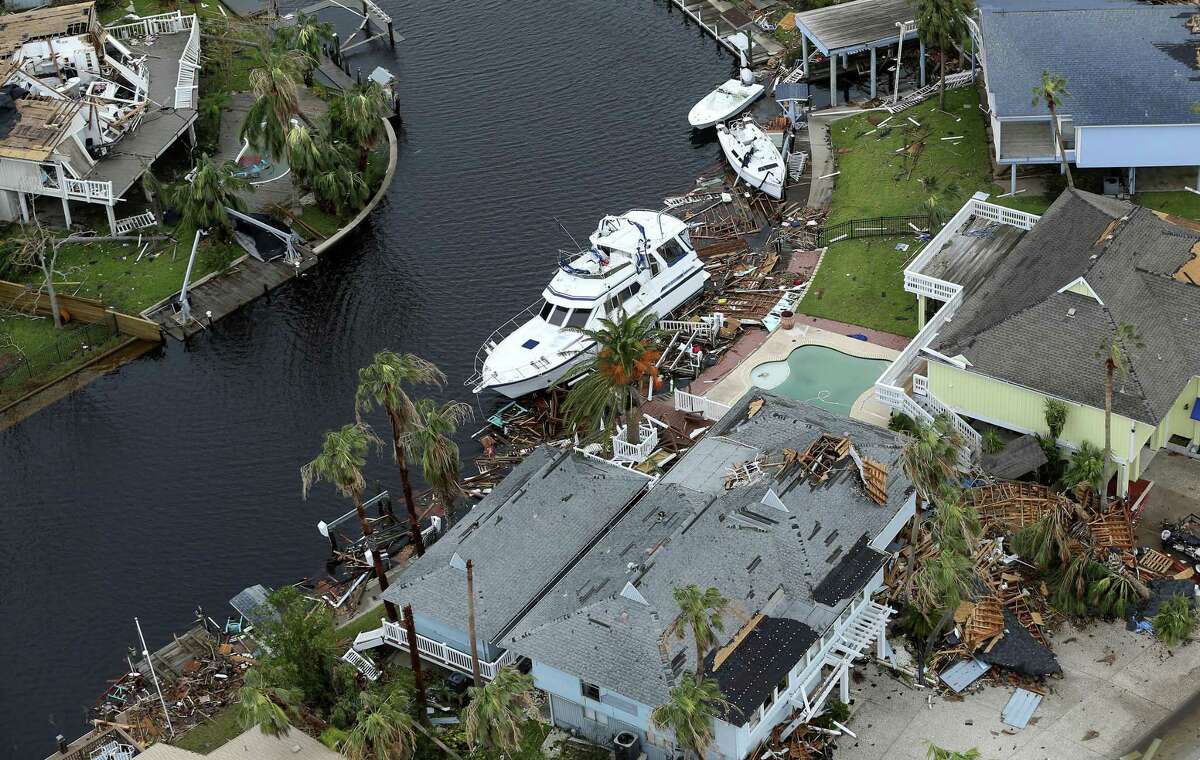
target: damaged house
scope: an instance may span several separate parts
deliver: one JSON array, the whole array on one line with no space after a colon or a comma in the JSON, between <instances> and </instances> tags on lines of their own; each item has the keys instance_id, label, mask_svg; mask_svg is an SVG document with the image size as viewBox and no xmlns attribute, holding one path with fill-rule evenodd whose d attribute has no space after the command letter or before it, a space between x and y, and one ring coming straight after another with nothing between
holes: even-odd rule
<instances>
[{"instance_id":1,"label":"damaged house","mask_svg":"<svg viewBox=\"0 0 1200 760\"><path fill-rule=\"evenodd\" d=\"M93 1L0 16L0 220L29 221L40 198L59 203L67 225L71 224L71 203L104 205L112 234L120 234L154 221L141 218L118 219L115 209L126 193L158 157L185 133L191 135L197 112L200 59L200 29L195 16L176 11L105 27L100 24Z\"/></svg>"},{"instance_id":2,"label":"damaged house","mask_svg":"<svg viewBox=\"0 0 1200 760\"><path fill-rule=\"evenodd\" d=\"M555 724L605 744L621 731L634 735L650 760L674 757L674 739L651 724L651 711L668 700L671 689L697 668L695 643L671 631L679 612L672 592L684 586L716 587L730 602L716 648L703 654L705 672L717 681L729 707L715 726L711 757L745 758L782 723L784 731L820 714L830 699L848 700L850 667L863 658L892 656L884 631L892 610L876 602L888 548L915 511L915 493L898 464L901 448L894 433L766 392L751 391L658 480L572 450L538 449L421 558L413 562L384 596L398 605L410 604L423 658L463 673L471 670L467 615L466 563L471 560L475 587L476 637L485 679L506 663L527 666L548 699ZM346 658L361 665L359 652L381 644L408 648L403 625L386 623L379 629L361 634Z\"/></svg>"}]
</instances>

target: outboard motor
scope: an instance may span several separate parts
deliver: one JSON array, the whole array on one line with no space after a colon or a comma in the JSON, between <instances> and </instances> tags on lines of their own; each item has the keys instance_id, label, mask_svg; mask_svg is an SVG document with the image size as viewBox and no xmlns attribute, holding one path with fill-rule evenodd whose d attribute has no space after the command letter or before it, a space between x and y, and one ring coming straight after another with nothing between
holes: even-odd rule
<instances>
[{"instance_id":1,"label":"outboard motor","mask_svg":"<svg viewBox=\"0 0 1200 760\"><path fill-rule=\"evenodd\" d=\"M742 84L749 87L755 83L755 78L753 73L749 68L743 67L740 71L740 79Z\"/></svg>"}]
</instances>

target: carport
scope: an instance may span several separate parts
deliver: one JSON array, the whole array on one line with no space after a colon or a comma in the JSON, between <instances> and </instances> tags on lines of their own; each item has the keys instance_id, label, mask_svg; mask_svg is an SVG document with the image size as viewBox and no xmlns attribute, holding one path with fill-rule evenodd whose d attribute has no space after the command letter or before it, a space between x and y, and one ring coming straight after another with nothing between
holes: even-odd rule
<instances>
[{"instance_id":1,"label":"carport","mask_svg":"<svg viewBox=\"0 0 1200 760\"><path fill-rule=\"evenodd\" d=\"M866 51L870 51L870 95L877 98L876 48L897 45L897 81L899 77L903 41L917 37L914 11L908 0L853 0L848 2L795 14L796 27L802 36L803 67L806 79L809 73L810 43L830 60L830 86L832 107L838 104L837 81L838 57L842 58L844 67L849 55ZM924 44L920 42L920 86L926 86Z\"/></svg>"}]
</instances>

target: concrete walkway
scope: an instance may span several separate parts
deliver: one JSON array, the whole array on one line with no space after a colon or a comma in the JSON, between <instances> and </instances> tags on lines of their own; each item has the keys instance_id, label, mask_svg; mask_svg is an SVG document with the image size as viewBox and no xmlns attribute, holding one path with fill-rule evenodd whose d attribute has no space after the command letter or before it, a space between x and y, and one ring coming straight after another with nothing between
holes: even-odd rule
<instances>
[{"instance_id":1,"label":"concrete walkway","mask_svg":"<svg viewBox=\"0 0 1200 760\"><path fill-rule=\"evenodd\" d=\"M925 760L928 742L956 751L978 748L984 760L1112 760L1145 740L1147 732L1157 726L1171 727L1170 717L1188 711L1200 677L1200 645L1194 642L1170 651L1148 636L1127 632L1121 623L1098 623L1081 630L1066 624L1051 642L1065 675L1046 681L1048 692L1027 728L1016 729L1001 723L1000 715L1014 688L984 685L958 699L903 685L881 671L865 669L867 677L853 687L853 714L849 726L859 736L838 741L838 760ZM1170 760L1193 760L1196 748L1192 745L1190 754L1170 754ZM1195 725L1179 729L1194 735Z\"/></svg>"}]
</instances>

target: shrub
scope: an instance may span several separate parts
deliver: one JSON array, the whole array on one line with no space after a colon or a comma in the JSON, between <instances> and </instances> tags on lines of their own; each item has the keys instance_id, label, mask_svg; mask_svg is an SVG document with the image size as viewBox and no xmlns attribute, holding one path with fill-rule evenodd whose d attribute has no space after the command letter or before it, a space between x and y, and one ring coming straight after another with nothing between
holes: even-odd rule
<instances>
[{"instance_id":1,"label":"shrub","mask_svg":"<svg viewBox=\"0 0 1200 760\"><path fill-rule=\"evenodd\" d=\"M1177 593L1170 599L1161 605L1158 613L1153 620L1154 635L1168 647L1173 647L1189 639L1195 627L1196 619L1188 598Z\"/></svg>"},{"instance_id":2,"label":"shrub","mask_svg":"<svg viewBox=\"0 0 1200 760\"><path fill-rule=\"evenodd\" d=\"M989 428L982 434L982 444L984 452L990 454L995 454L1000 452L1004 447L1004 442L999 433L993 428Z\"/></svg>"},{"instance_id":3,"label":"shrub","mask_svg":"<svg viewBox=\"0 0 1200 760\"><path fill-rule=\"evenodd\" d=\"M1060 438L1068 417L1069 407L1063 402L1059 400L1050 398L1046 398L1044 404L1044 419L1049 430L1051 439L1055 441Z\"/></svg>"}]
</instances>

